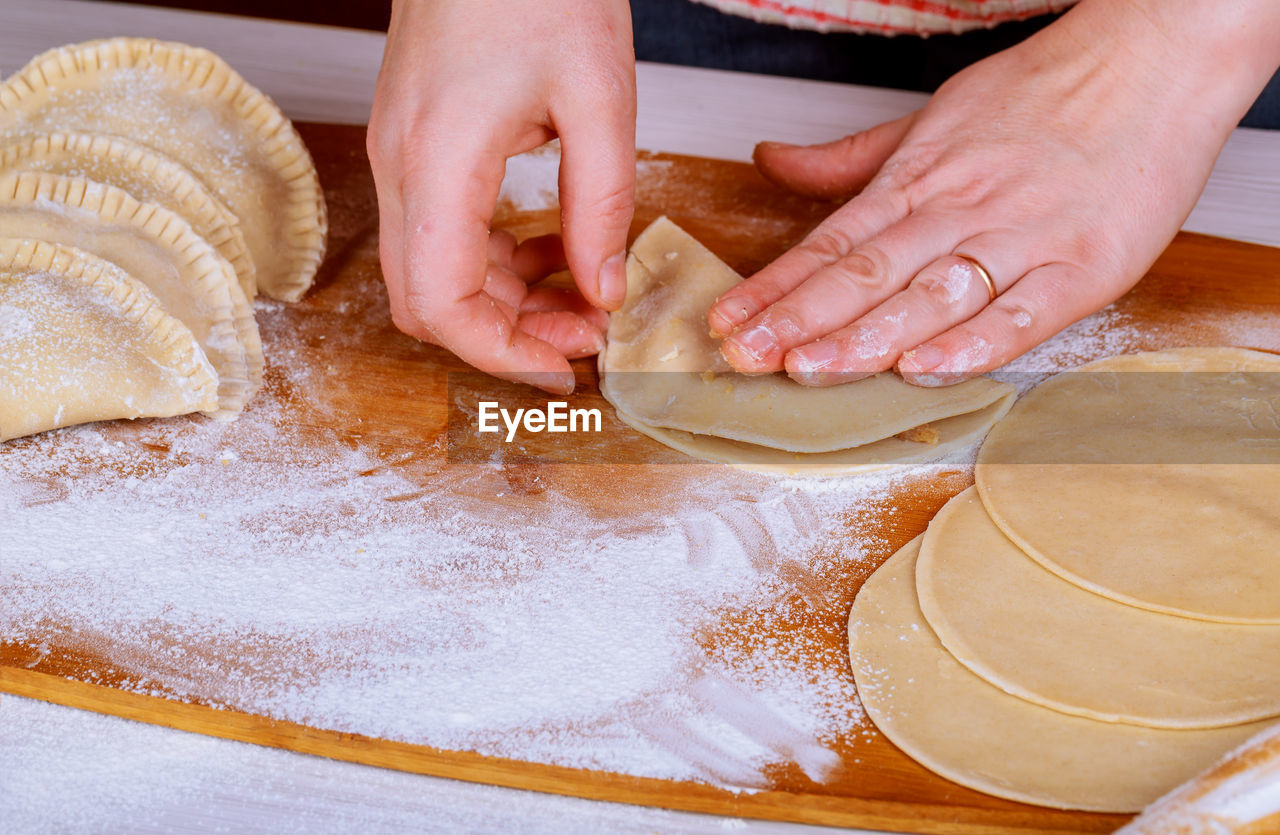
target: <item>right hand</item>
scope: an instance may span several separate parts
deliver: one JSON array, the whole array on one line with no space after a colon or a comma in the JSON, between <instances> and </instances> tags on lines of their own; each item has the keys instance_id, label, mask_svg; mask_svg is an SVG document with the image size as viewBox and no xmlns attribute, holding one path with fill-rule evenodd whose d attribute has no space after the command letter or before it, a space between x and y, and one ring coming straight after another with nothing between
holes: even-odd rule
<instances>
[{"instance_id":1,"label":"right hand","mask_svg":"<svg viewBox=\"0 0 1280 835\"><path fill-rule=\"evenodd\" d=\"M558 393L571 392L575 381L567 358L595 354L603 343L602 319L582 303L607 310L618 309L626 297L625 250L632 213L635 175L635 85L629 4L623 0L396 0L369 126L368 145L380 210L380 255L394 323L406 333L448 349L482 371ZM488 238L507 158L530 150L558 136L561 141L560 195L564 256L582 298L562 296L563 302L549 311L545 302L526 309L511 304L510 271L492 259L495 248Z\"/></svg>"}]
</instances>

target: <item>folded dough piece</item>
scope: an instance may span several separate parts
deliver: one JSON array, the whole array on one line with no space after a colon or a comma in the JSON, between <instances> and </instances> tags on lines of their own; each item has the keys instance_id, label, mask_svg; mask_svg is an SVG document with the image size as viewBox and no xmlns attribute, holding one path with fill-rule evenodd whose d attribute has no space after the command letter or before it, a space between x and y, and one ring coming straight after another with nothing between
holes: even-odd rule
<instances>
[{"instance_id":1,"label":"folded dough piece","mask_svg":"<svg viewBox=\"0 0 1280 835\"><path fill-rule=\"evenodd\" d=\"M1216 623L1139 609L1089 592L1048 571L1018 549L991 520L972 486L949 501L931 521L918 558L916 580L922 612L946 649L970 670L1008 693L1063 712L1101 720L1167 728L1208 728L1280 716L1280 627Z\"/></svg>"},{"instance_id":2,"label":"folded dough piece","mask_svg":"<svg viewBox=\"0 0 1280 835\"><path fill-rule=\"evenodd\" d=\"M652 223L633 244L627 266L628 295L624 306L611 316L606 349L600 354L601 389L622 420L659 441L690 454L755 470L832 474L891 464L931 459L978 439L1010 406L1016 393L1012 386L984 378L936 389L911 386L890 372L827 389L802 386L781 374L750 376L733 373L709 335L705 315L715 299L741 280L740 276L665 216ZM937 433L934 444L894 437L928 424Z\"/></svg>"},{"instance_id":3,"label":"folded dough piece","mask_svg":"<svg viewBox=\"0 0 1280 835\"><path fill-rule=\"evenodd\" d=\"M178 163L148 148L121 137L57 132L20 138L0 147L0 172L31 171L83 178L121 188L141 202L153 204L180 215L231 264L247 297L252 300L256 294L256 271L237 217L208 190L193 173Z\"/></svg>"},{"instance_id":4,"label":"folded dough piece","mask_svg":"<svg viewBox=\"0 0 1280 835\"><path fill-rule=\"evenodd\" d=\"M978 492L992 520L1021 549L1051 571L1100 595L1154 611L1229 623L1280 624L1280 511L1274 498L1280 493L1280 355L1235 348L1184 348L1111 357L1053 377L1025 395L989 436L978 456L975 474Z\"/></svg>"},{"instance_id":5,"label":"folded dough piece","mask_svg":"<svg viewBox=\"0 0 1280 835\"><path fill-rule=\"evenodd\" d=\"M182 321L192 332L219 375L219 415L229 417L239 412L262 379L263 359L261 342L251 309L230 265L179 216L161 208L141 203L122 190L99 183L48 174L20 173L0 175L0 235L44 240L83 250L112 262L146 285L158 297L166 312Z\"/></svg>"},{"instance_id":6,"label":"folded dough piece","mask_svg":"<svg viewBox=\"0 0 1280 835\"><path fill-rule=\"evenodd\" d=\"M850 657L859 698L876 726L898 747L933 772L971 788L1004 798L1060 808L1113 812L1134 812L1206 767L1246 739L1277 723L1268 721L1203 730L1167 730L1096 721L1051 710L1002 692L958 663L940 643L921 612L916 594L915 569L921 538L917 536L868 578L855 599L849 622Z\"/></svg>"},{"instance_id":7,"label":"folded dough piece","mask_svg":"<svg viewBox=\"0 0 1280 835\"><path fill-rule=\"evenodd\" d=\"M38 56L0 86L0 130L11 135L65 131L126 136L178 162L190 170L238 216L252 256L261 290L272 297L295 302L309 287L323 255L327 225L325 206L315 166L296 130L274 104L209 50L142 38L115 38L58 48Z\"/></svg>"},{"instance_id":8,"label":"folded dough piece","mask_svg":"<svg viewBox=\"0 0 1280 835\"><path fill-rule=\"evenodd\" d=\"M153 294L117 266L90 254L44 242L0 237L0 441L70 425L104 419L170 416L217 408L217 377L188 328L164 311Z\"/></svg>"}]
</instances>

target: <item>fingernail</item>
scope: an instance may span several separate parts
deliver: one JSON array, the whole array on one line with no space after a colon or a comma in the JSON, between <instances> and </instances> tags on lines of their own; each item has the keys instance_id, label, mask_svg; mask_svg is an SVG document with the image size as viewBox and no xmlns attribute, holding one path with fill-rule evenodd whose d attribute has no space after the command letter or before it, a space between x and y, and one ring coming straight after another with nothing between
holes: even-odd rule
<instances>
[{"instance_id":1,"label":"fingernail","mask_svg":"<svg viewBox=\"0 0 1280 835\"><path fill-rule=\"evenodd\" d=\"M810 374L826 370L837 358L839 353L838 345L832 341L819 341L790 352L787 358L788 370L801 374Z\"/></svg>"},{"instance_id":2,"label":"fingernail","mask_svg":"<svg viewBox=\"0 0 1280 835\"><path fill-rule=\"evenodd\" d=\"M723 338L733 333L739 326L750 318L747 308L740 303L731 302L723 305L713 305L708 317L712 338Z\"/></svg>"},{"instance_id":3,"label":"fingernail","mask_svg":"<svg viewBox=\"0 0 1280 835\"><path fill-rule=\"evenodd\" d=\"M900 359L898 364L901 371L918 372L925 372L933 370L943 363L945 356L943 352L935 346L927 344L905 352Z\"/></svg>"},{"instance_id":4,"label":"fingernail","mask_svg":"<svg viewBox=\"0 0 1280 835\"><path fill-rule=\"evenodd\" d=\"M760 325L739 333L727 339L724 345L738 351L748 358L756 362L760 362L777 347L777 341L774 334L767 326Z\"/></svg>"},{"instance_id":5,"label":"fingernail","mask_svg":"<svg viewBox=\"0 0 1280 835\"><path fill-rule=\"evenodd\" d=\"M611 310L619 308L625 302L627 290L625 268L625 252L619 252L606 260L601 267L598 278L599 284L599 294L602 302L606 308Z\"/></svg>"}]
</instances>

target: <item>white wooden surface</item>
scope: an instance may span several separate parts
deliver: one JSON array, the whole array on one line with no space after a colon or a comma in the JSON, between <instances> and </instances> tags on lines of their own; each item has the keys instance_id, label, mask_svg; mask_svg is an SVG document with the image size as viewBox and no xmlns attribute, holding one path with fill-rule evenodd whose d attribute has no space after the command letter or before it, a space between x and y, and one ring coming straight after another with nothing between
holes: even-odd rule
<instances>
[{"instance_id":1,"label":"white wooden surface","mask_svg":"<svg viewBox=\"0 0 1280 835\"><path fill-rule=\"evenodd\" d=\"M555 797L396 773L181 733L10 697L0 697L0 807L39 830L37 805L74 810L75 816L48 818L78 831L263 831L517 831L818 832L813 828L725 819ZM252 82L272 95L295 120L366 122L384 37L371 33L72 0L0 0L0 75L6 75L46 48L86 39L128 34L171 38L215 49ZM654 65L639 67L640 109L637 142L642 148L732 159L748 159L754 142L764 138L800 142L822 141L895 117L920 105L924 96L895 91ZM1186 228L1280 246L1280 132L1237 130Z\"/></svg>"}]
</instances>

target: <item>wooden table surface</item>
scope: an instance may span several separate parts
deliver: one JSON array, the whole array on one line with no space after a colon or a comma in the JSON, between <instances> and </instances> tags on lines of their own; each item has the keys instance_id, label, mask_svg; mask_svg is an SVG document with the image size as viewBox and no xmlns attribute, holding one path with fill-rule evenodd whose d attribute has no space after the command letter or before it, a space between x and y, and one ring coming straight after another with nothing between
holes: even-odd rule
<instances>
[{"instance_id":1,"label":"wooden table surface","mask_svg":"<svg viewBox=\"0 0 1280 835\"><path fill-rule=\"evenodd\" d=\"M774 791L746 799L691 786L672 797L671 788L629 778L613 780L454 757L446 753L417 750L390 753L370 741L356 743L278 724L266 729L250 717L227 718L69 681L104 660L56 654L32 668L30 647L7 645L0 652L0 686L15 692L117 712L227 736L262 741L265 735L296 749L361 761L377 748L376 762L426 773L479 777L518 786L540 787L549 779L565 782L582 795L653 803L729 815L770 815L786 819L927 831L986 831L994 825L1027 831L1106 831L1119 818L1040 811L959 789L927 773L880 739L868 768L849 769L833 789L810 786L794 775L780 774ZM1151 325L1152 348L1168 344L1215 344L1225 333L1204 323L1220 323L1235 310L1280 311L1280 257L1275 250L1184 234L1120 308L1128 317ZM853 122L890 115L915 102L910 95L820 85L661 68L646 68L648 113L642 108L641 143L656 148L740 158L751 136L745 125L709 124L700 114L710 101L710 91L729 89L775 104L779 118L806 107L796 103L795 91L812 93L813 114L785 122L789 138L806 139L826 127L831 99L858 100ZM677 161L678 176L642 193L635 231L659 212L668 212L742 271L760 265L830 208L780 197L746 169L721 161ZM321 325L349 295L377 292L371 194L359 130L307 125L305 135L316 155L335 208L332 256L313 294L292 312L293 324ZM1223 158L1211 197L1228 208L1201 203L1202 227L1280 243L1280 142L1271 136L1242 131L1236 150ZM147 24L166 37L219 38L218 26L243 29L246 22L220 19L202 29L196 16L124 9L107 11L98 19L68 17L70 31L45 44L23 37L22 59L47 45L115 31L144 32ZM909 488L891 542L903 542L919 530L946 497L966 484L968 473L956 473L950 483ZM444 429L446 414L441 409L387 409L380 399L377 407L391 416L382 439L389 450ZM442 371L461 369L452 359L397 336L387 324L371 343L371 351L391 361L364 369L429 362ZM353 47L338 51L334 64L343 69L346 55L367 81L370 35L321 30L317 33ZM521 233L538 232L554 220L548 212L506 212L501 222ZM733 218L761 209L775 220L768 235L744 234ZM260 41L287 31L296 37L317 35L316 29L257 23L250 29ZM663 454L615 425L613 440L639 457ZM395 385L366 378L353 396L367 407ZM15 7L36 30L50 4L19 2ZM13 34L0 34L0 68L15 68ZM17 733L0 709L0 774L9 736ZM296 71L302 57L282 57L278 49L271 60ZM588 400L593 376L589 363L578 364ZM256 79L288 105L290 89ZM282 801L257 822L288 812L289 804ZM836 635L842 625L835 616L821 627ZM235 62L237 45L214 45ZM104 22L118 19L130 29L104 29ZM1280 335L1272 330L1273 343L1254 346L1280 350ZM681 831L692 831L702 824L680 818ZM322 79L311 77L310 90L325 89ZM103 732L127 734L117 723ZM659 827L676 829L669 817ZM684 93L680 108L669 102ZM96 12L96 4L74 4Z\"/></svg>"}]
</instances>

